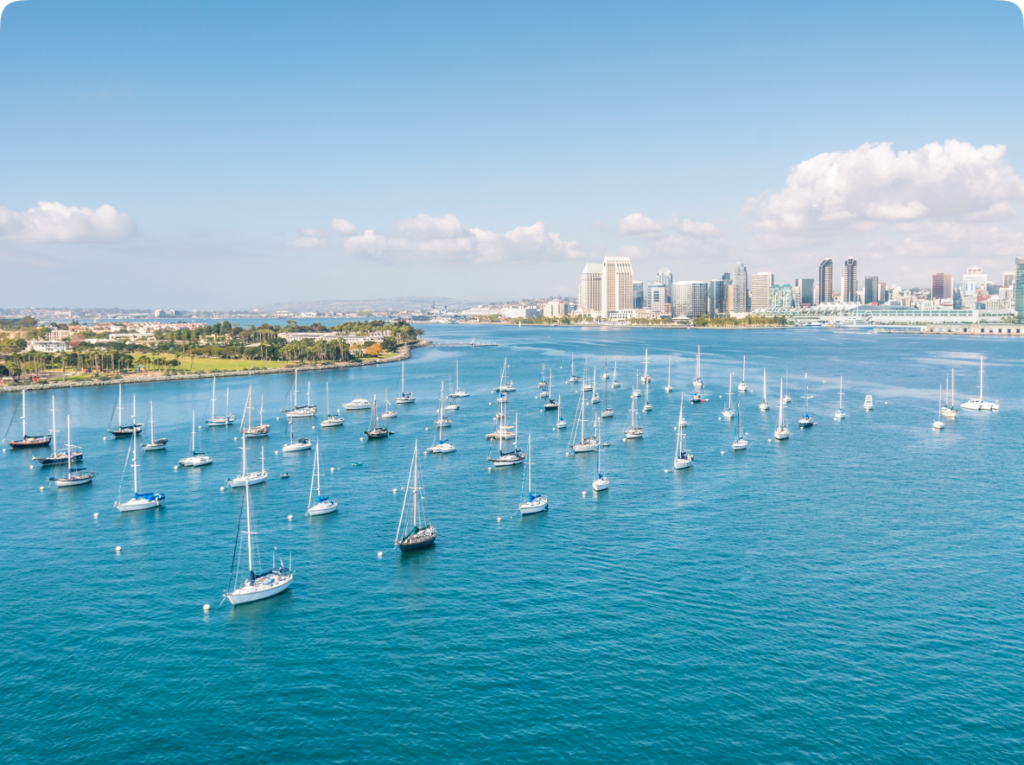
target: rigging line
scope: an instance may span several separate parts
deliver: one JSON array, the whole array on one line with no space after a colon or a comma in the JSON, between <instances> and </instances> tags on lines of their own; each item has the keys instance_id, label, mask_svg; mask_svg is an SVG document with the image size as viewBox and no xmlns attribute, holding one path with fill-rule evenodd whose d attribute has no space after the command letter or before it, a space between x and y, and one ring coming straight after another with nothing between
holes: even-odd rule
<instances>
[{"instance_id":1,"label":"rigging line","mask_svg":"<svg viewBox=\"0 0 1024 765\"><path fill-rule=\"evenodd\" d=\"M10 443L7 441L7 437L9 434L10 429L17 415L17 406L12 411L12 416L4 436L3 441Z\"/></svg>"},{"instance_id":2,"label":"rigging line","mask_svg":"<svg viewBox=\"0 0 1024 765\"><path fill-rule=\"evenodd\" d=\"M231 570L229 582L229 587L234 587L236 580L236 566L238 555L240 539L240 532L242 516L244 509L244 496L243 498L238 518L238 522L236 530L236 536L233 554Z\"/></svg>"}]
</instances>

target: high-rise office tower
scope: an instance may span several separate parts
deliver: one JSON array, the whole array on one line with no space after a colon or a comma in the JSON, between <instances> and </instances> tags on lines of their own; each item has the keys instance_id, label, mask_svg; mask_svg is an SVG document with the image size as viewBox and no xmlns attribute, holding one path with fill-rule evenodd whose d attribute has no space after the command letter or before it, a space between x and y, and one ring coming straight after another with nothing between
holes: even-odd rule
<instances>
[{"instance_id":1,"label":"high-rise office tower","mask_svg":"<svg viewBox=\"0 0 1024 765\"><path fill-rule=\"evenodd\" d=\"M774 275L772 271L755 273L751 278L750 297L750 311L769 309L770 297L770 290L774 282Z\"/></svg>"},{"instance_id":2,"label":"high-rise office tower","mask_svg":"<svg viewBox=\"0 0 1024 765\"><path fill-rule=\"evenodd\" d=\"M1024 258L1017 257L1015 261L1015 285L1014 287L1015 309L1019 315L1024 313Z\"/></svg>"},{"instance_id":3,"label":"high-rise office tower","mask_svg":"<svg viewBox=\"0 0 1024 765\"><path fill-rule=\"evenodd\" d=\"M638 309L644 308L644 286L643 282L634 280L633 283L633 308Z\"/></svg>"},{"instance_id":4,"label":"high-rise office tower","mask_svg":"<svg viewBox=\"0 0 1024 765\"><path fill-rule=\"evenodd\" d=\"M857 279L857 260L850 258L844 262L844 289L842 298L844 303L856 303L858 298Z\"/></svg>"},{"instance_id":5,"label":"high-rise office tower","mask_svg":"<svg viewBox=\"0 0 1024 765\"><path fill-rule=\"evenodd\" d=\"M602 315L602 294L603 268L601 264L586 264L582 274L577 303L577 308L582 314L598 317Z\"/></svg>"},{"instance_id":6,"label":"high-rise office tower","mask_svg":"<svg viewBox=\"0 0 1024 765\"><path fill-rule=\"evenodd\" d=\"M683 316L693 319L708 314L708 283L693 281L673 282L672 290L673 316Z\"/></svg>"},{"instance_id":7,"label":"high-rise office tower","mask_svg":"<svg viewBox=\"0 0 1024 765\"><path fill-rule=\"evenodd\" d=\"M795 290L794 299L802 306L813 306L815 303L814 279L795 279Z\"/></svg>"},{"instance_id":8,"label":"high-rise office tower","mask_svg":"<svg viewBox=\"0 0 1024 765\"><path fill-rule=\"evenodd\" d=\"M819 284L819 303L828 303L832 302L833 288L833 261L830 259L825 259L819 265L818 286Z\"/></svg>"},{"instance_id":9,"label":"high-rise office tower","mask_svg":"<svg viewBox=\"0 0 1024 765\"><path fill-rule=\"evenodd\" d=\"M932 300L951 299L953 290L952 285L952 278L951 274L938 273L932 275Z\"/></svg>"},{"instance_id":10,"label":"high-rise office tower","mask_svg":"<svg viewBox=\"0 0 1024 765\"><path fill-rule=\"evenodd\" d=\"M868 305L879 302L878 293L878 276L866 276L864 284L864 304Z\"/></svg>"},{"instance_id":11,"label":"high-rise office tower","mask_svg":"<svg viewBox=\"0 0 1024 765\"><path fill-rule=\"evenodd\" d=\"M670 313L671 309L668 302L670 297L666 289L665 285L657 282L648 282L646 286L646 291L644 307L660 314Z\"/></svg>"},{"instance_id":12,"label":"high-rise office tower","mask_svg":"<svg viewBox=\"0 0 1024 765\"><path fill-rule=\"evenodd\" d=\"M708 299L709 303L708 307L710 316L715 317L720 316L724 316L728 314L728 289L729 285L727 281L720 279L715 279L708 282Z\"/></svg>"},{"instance_id":13,"label":"high-rise office tower","mask_svg":"<svg viewBox=\"0 0 1024 765\"><path fill-rule=\"evenodd\" d=\"M733 270L733 276L732 280L734 293L733 310L738 313L745 313L750 311L748 271L742 262L737 262Z\"/></svg>"},{"instance_id":14,"label":"high-rise office tower","mask_svg":"<svg viewBox=\"0 0 1024 765\"><path fill-rule=\"evenodd\" d=\"M603 263L602 286L602 295L603 301L601 311L602 317L607 317L609 312L634 309L633 277L630 259L626 257L606 257Z\"/></svg>"}]
</instances>

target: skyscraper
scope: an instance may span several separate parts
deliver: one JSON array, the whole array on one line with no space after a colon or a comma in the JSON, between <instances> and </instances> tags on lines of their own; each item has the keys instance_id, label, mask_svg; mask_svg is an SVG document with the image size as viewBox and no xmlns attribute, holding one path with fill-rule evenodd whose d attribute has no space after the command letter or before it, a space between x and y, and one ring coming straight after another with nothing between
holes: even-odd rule
<instances>
[{"instance_id":1,"label":"skyscraper","mask_svg":"<svg viewBox=\"0 0 1024 765\"><path fill-rule=\"evenodd\" d=\"M708 282L708 307L710 316L714 317L719 316L726 316L728 313L728 282L721 279L715 279Z\"/></svg>"},{"instance_id":2,"label":"skyscraper","mask_svg":"<svg viewBox=\"0 0 1024 765\"><path fill-rule=\"evenodd\" d=\"M633 309L640 309L644 308L644 285L642 281L637 281L633 280Z\"/></svg>"},{"instance_id":3,"label":"skyscraper","mask_svg":"<svg viewBox=\"0 0 1024 765\"><path fill-rule=\"evenodd\" d=\"M932 275L932 300L952 299L952 278L951 274L938 273Z\"/></svg>"},{"instance_id":4,"label":"skyscraper","mask_svg":"<svg viewBox=\"0 0 1024 765\"><path fill-rule=\"evenodd\" d=\"M586 264L582 274L577 303L577 308L581 313L594 317L600 317L602 313L602 286L603 268L601 264Z\"/></svg>"},{"instance_id":5,"label":"skyscraper","mask_svg":"<svg viewBox=\"0 0 1024 765\"><path fill-rule=\"evenodd\" d=\"M672 290L673 316L685 316L692 319L708 314L708 283L693 281L673 282Z\"/></svg>"},{"instance_id":6,"label":"skyscraper","mask_svg":"<svg viewBox=\"0 0 1024 765\"><path fill-rule=\"evenodd\" d=\"M886 282L879 281L877 285L877 302L881 304L885 303L888 299L887 287Z\"/></svg>"},{"instance_id":7,"label":"skyscraper","mask_svg":"<svg viewBox=\"0 0 1024 765\"><path fill-rule=\"evenodd\" d=\"M819 303L828 303L832 302L833 288L833 261L830 259L825 259L820 263L819 268L818 282L819 288Z\"/></svg>"},{"instance_id":8,"label":"skyscraper","mask_svg":"<svg viewBox=\"0 0 1024 765\"><path fill-rule=\"evenodd\" d=\"M733 283L734 297L733 310L738 313L746 313L750 311L749 290L748 273L746 268L741 262L737 262L734 268L732 281Z\"/></svg>"},{"instance_id":9,"label":"skyscraper","mask_svg":"<svg viewBox=\"0 0 1024 765\"><path fill-rule=\"evenodd\" d=\"M1015 309L1019 315L1024 314L1024 258L1017 257L1015 263L1015 286L1014 290L1015 304Z\"/></svg>"},{"instance_id":10,"label":"skyscraper","mask_svg":"<svg viewBox=\"0 0 1024 765\"><path fill-rule=\"evenodd\" d=\"M796 279L794 299L800 306L814 306L814 279Z\"/></svg>"},{"instance_id":11,"label":"skyscraper","mask_svg":"<svg viewBox=\"0 0 1024 765\"><path fill-rule=\"evenodd\" d=\"M769 309L770 299L770 290L774 282L774 276L773 272L767 271L754 274L751 279L750 298L750 311Z\"/></svg>"},{"instance_id":12,"label":"skyscraper","mask_svg":"<svg viewBox=\"0 0 1024 765\"><path fill-rule=\"evenodd\" d=\"M644 307L660 314L671 313L671 307L669 304L670 296L666 289L665 285L657 282L648 282L646 286L646 293Z\"/></svg>"},{"instance_id":13,"label":"skyscraper","mask_svg":"<svg viewBox=\"0 0 1024 765\"><path fill-rule=\"evenodd\" d=\"M864 299L864 304L868 305L879 302L878 291L878 276L865 276Z\"/></svg>"},{"instance_id":14,"label":"skyscraper","mask_svg":"<svg viewBox=\"0 0 1024 765\"><path fill-rule=\"evenodd\" d=\"M856 303L858 298L857 293L857 261L852 258L845 260L844 267L844 289L842 298L845 303Z\"/></svg>"},{"instance_id":15,"label":"skyscraper","mask_svg":"<svg viewBox=\"0 0 1024 765\"><path fill-rule=\"evenodd\" d=\"M626 257L606 257L603 263L602 286L602 296L603 300L601 310L602 317L607 317L609 312L633 309L634 304L633 285L633 277L630 259Z\"/></svg>"}]
</instances>

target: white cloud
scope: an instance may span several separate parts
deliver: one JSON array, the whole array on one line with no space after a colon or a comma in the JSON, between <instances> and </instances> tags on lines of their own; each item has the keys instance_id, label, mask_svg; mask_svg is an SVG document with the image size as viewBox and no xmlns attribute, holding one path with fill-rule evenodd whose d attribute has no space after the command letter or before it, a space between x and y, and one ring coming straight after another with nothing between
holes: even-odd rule
<instances>
[{"instance_id":1,"label":"white cloud","mask_svg":"<svg viewBox=\"0 0 1024 765\"><path fill-rule=\"evenodd\" d=\"M339 218L333 218L331 222L331 228L335 231L347 236L351 236L360 233L359 229L352 223L347 220Z\"/></svg>"},{"instance_id":2,"label":"white cloud","mask_svg":"<svg viewBox=\"0 0 1024 765\"><path fill-rule=\"evenodd\" d=\"M372 230L368 230L360 234L350 237L345 243L345 249L351 252L358 254L377 256L381 255L385 251L386 245L386 239L382 236L378 235Z\"/></svg>"},{"instance_id":3,"label":"white cloud","mask_svg":"<svg viewBox=\"0 0 1024 765\"><path fill-rule=\"evenodd\" d=\"M113 241L127 239L135 234L135 226L130 216L105 203L97 208L71 207L55 202L40 201L36 207L23 212L19 212L0 207L0 239L37 242Z\"/></svg>"},{"instance_id":4,"label":"white cloud","mask_svg":"<svg viewBox=\"0 0 1024 765\"><path fill-rule=\"evenodd\" d=\"M792 167L784 190L747 201L745 209L753 226L763 232L808 233L855 229L867 231L883 226L918 221L960 220L969 222L1004 219L1013 213L1008 203L1024 201L1024 182L1005 161L1006 146L976 146L949 139L943 144L931 143L912 151L893 152L891 143L867 144L850 151L821 154Z\"/></svg>"},{"instance_id":5,"label":"white cloud","mask_svg":"<svg viewBox=\"0 0 1024 765\"><path fill-rule=\"evenodd\" d=\"M695 222L685 218L680 221L676 215L673 215L672 226L685 235L698 238L719 236L719 232L716 226L711 223L705 223Z\"/></svg>"},{"instance_id":6,"label":"white cloud","mask_svg":"<svg viewBox=\"0 0 1024 765\"><path fill-rule=\"evenodd\" d=\"M395 227L398 234L402 236L420 239L440 239L455 238L463 236L467 233L465 228L455 215L449 214L439 217L435 217L420 213L412 218L408 218L398 222Z\"/></svg>"},{"instance_id":7,"label":"white cloud","mask_svg":"<svg viewBox=\"0 0 1024 765\"><path fill-rule=\"evenodd\" d=\"M629 235L653 235L661 232L662 227L651 218L640 213L634 213L624 217L619 224L619 233Z\"/></svg>"}]
</instances>

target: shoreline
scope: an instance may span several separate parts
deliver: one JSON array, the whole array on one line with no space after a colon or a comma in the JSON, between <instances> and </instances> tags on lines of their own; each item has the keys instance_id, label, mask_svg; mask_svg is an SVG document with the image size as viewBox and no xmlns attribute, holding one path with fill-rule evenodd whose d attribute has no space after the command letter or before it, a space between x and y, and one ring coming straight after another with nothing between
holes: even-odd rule
<instances>
[{"instance_id":1,"label":"shoreline","mask_svg":"<svg viewBox=\"0 0 1024 765\"><path fill-rule=\"evenodd\" d=\"M429 347L433 343L429 340L422 340L412 345L402 345L395 356L382 360L376 359L368 363L352 361L323 364L215 372L200 372L149 376L145 374L139 375L128 375L120 379L73 381L61 381L42 383L17 384L0 387L0 394L44 390L162 382L229 377L238 377L311 371L351 369L407 360L412 357L412 348Z\"/></svg>"}]
</instances>

